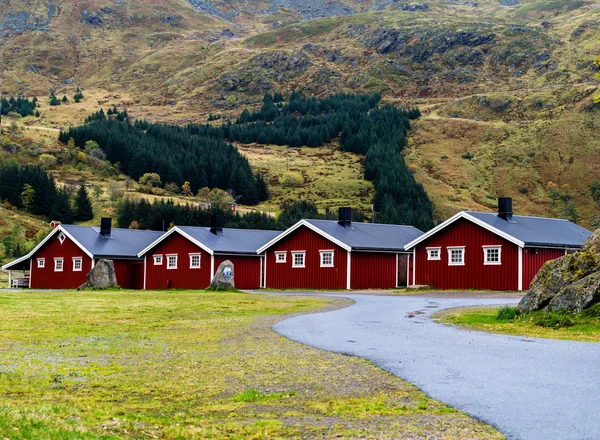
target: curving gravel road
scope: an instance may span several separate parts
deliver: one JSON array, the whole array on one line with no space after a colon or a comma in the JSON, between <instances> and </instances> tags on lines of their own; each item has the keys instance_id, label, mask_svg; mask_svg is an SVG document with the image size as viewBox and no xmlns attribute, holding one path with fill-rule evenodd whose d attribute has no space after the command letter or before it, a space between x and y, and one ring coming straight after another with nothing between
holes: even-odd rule
<instances>
[{"instance_id":1,"label":"curving gravel road","mask_svg":"<svg viewBox=\"0 0 600 440\"><path fill-rule=\"evenodd\" d=\"M275 331L293 340L327 350L367 358L382 368L416 385L432 397L464 411L496 427L510 439L554 440L565 439L600 439L600 344L516 337L463 330L434 322L430 317L432 313L450 307L515 303L516 300L498 299L436 298L412 296L399 297L337 294L355 301L350 307L330 312L298 316L281 322L273 327Z\"/></svg>"}]
</instances>

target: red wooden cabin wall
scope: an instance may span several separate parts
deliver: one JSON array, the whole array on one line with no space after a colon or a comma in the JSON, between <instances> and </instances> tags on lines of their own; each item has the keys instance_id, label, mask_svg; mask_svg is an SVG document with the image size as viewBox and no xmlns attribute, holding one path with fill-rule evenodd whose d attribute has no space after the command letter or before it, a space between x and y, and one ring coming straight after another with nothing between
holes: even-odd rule
<instances>
[{"instance_id":1,"label":"red wooden cabin wall","mask_svg":"<svg viewBox=\"0 0 600 440\"><path fill-rule=\"evenodd\" d=\"M440 289L473 289L496 290L518 290L518 246L483 228L465 219L460 219L418 245L416 249L416 285L427 285ZM501 265L484 265L484 255L482 245L502 245ZM448 246L465 246L465 266L448 266ZM427 260L427 247L441 247L441 260Z\"/></svg>"},{"instance_id":2,"label":"red wooden cabin wall","mask_svg":"<svg viewBox=\"0 0 600 440\"><path fill-rule=\"evenodd\" d=\"M118 286L124 289L143 289L143 277L144 265L143 261L137 261L113 259Z\"/></svg>"},{"instance_id":3,"label":"red wooden cabin wall","mask_svg":"<svg viewBox=\"0 0 600 440\"><path fill-rule=\"evenodd\" d=\"M146 254L146 289L203 289L209 286L211 279L211 255L206 252L179 234L175 233L160 243ZM201 254L200 268L191 270L189 254L194 253ZM178 260L177 269L167 269L167 254L178 254ZM154 265L153 255L163 255L162 265Z\"/></svg>"},{"instance_id":4,"label":"red wooden cabin wall","mask_svg":"<svg viewBox=\"0 0 600 440\"><path fill-rule=\"evenodd\" d=\"M257 256L218 255L215 255L215 273L216 273L220 264L229 259L234 265L234 280L236 289L256 289L261 287L261 257Z\"/></svg>"},{"instance_id":5,"label":"red wooden cabin wall","mask_svg":"<svg viewBox=\"0 0 600 440\"><path fill-rule=\"evenodd\" d=\"M347 289L347 251L328 240L303 225L267 250L267 266L266 287L277 289L296 288L317 289ZM320 267L320 250L334 250L334 267ZM306 251L305 262L305 268L293 268L291 251ZM287 251L287 263L275 263L275 252Z\"/></svg>"},{"instance_id":6,"label":"red wooden cabin wall","mask_svg":"<svg viewBox=\"0 0 600 440\"><path fill-rule=\"evenodd\" d=\"M351 289L382 289L393 288L397 286L397 255L393 253L359 252L352 252L351 257Z\"/></svg>"},{"instance_id":7,"label":"red wooden cabin wall","mask_svg":"<svg viewBox=\"0 0 600 440\"><path fill-rule=\"evenodd\" d=\"M565 255L565 249L554 249L532 248L525 248L523 251L523 289L528 290L533 279L545 262L561 257Z\"/></svg>"},{"instance_id":8,"label":"red wooden cabin wall","mask_svg":"<svg viewBox=\"0 0 600 440\"><path fill-rule=\"evenodd\" d=\"M59 233L56 236L51 238L32 258L30 278L30 287L38 289L73 289L78 287L86 282L86 276L92 268L92 259L72 241L67 236L62 244L58 238ZM73 257L82 257L82 271L73 271ZM54 258L63 258L63 272L54 272ZM37 268L37 258L45 258L45 268Z\"/></svg>"}]
</instances>

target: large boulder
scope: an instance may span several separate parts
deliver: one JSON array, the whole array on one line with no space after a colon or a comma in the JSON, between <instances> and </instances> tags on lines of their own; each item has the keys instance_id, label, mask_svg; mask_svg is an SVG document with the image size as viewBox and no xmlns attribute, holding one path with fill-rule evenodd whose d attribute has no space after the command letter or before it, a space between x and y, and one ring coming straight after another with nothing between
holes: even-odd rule
<instances>
[{"instance_id":1,"label":"large boulder","mask_svg":"<svg viewBox=\"0 0 600 440\"><path fill-rule=\"evenodd\" d=\"M229 259L221 263L212 281L211 282L210 287L215 288L235 289L234 274L234 265Z\"/></svg>"},{"instance_id":2,"label":"large boulder","mask_svg":"<svg viewBox=\"0 0 600 440\"><path fill-rule=\"evenodd\" d=\"M545 263L533 280L529 291L517 306L518 312L523 313L540 310L552 311L557 310L566 310L572 312L578 312L600 301L600 230L596 230L589 238L580 251Z\"/></svg>"},{"instance_id":3,"label":"large boulder","mask_svg":"<svg viewBox=\"0 0 600 440\"><path fill-rule=\"evenodd\" d=\"M89 288L97 288L118 287L116 275L113 261L101 259L96 263L94 268L87 274L85 283L78 288L78 290Z\"/></svg>"}]
</instances>

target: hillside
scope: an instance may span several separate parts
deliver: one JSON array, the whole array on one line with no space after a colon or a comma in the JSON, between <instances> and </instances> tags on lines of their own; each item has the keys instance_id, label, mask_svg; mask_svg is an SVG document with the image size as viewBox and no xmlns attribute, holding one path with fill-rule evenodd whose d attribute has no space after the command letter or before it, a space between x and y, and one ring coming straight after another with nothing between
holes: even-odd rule
<instances>
[{"instance_id":1,"label":"hillside","mask_svg":"<svg viewBox=\"0 0 600 440\"><path fill-rule=\"evenodd\" d=\"M525 215L564 215L564 204L552 198L573 199L585 227L598 214L587 188L600 172L599 114L591 102L597 87L593 58L599 51L597 39L600 8L595 2L555 0L519 2L515 0L451 1L305 1L301 0L239 1L178 0L146 1L5 0L4 5L2 94L39 97L42 115L22 119L23 136L41 139L62 127L80 123L88 114L113 104L126 107L131 117L175 123L206 122L209 114L236 118L245 107L257 108L265 92L302 90L304 94L323 96L335 92L382 93L385 102L419 106L424 116L415 123L404 159L433 200L435 217L442 220L460 209L494 209L496 196L513 195L517 212ZM258 208L274 212L280 202L301 197L318 201L321 208L352 204L367 211L373 186L362 179L360 156L335 151L335 146L297 150L268 146L239 146L254 168L267 174L273 198ZM50 108L46 103L49 92L72 96L79 86L87 97L81 102ZM45 137L48 148L59 148Z\"/></svg>"}]
</instances>

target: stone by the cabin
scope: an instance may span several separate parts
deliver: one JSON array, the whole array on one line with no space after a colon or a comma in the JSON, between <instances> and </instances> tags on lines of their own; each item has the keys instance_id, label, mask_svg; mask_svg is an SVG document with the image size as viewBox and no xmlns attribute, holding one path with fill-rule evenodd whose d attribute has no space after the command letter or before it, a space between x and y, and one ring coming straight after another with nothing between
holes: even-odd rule
<instances>
[{"instance_id":1,"label":"stone by the cabin","mask_svg":"<svg viewBox=\"0 0 600 440\"><path fill-rule=\"evenodd\" d=\"M234 265L229 259L221 263L214 277L211 282L210 287L220 287L228 289L235 289L234 272Z\"/></svg>"},{"instance_id":2,"label":"stone by the cabin","mask_svg":"<svg viewBox=\"0 0 600 440\"><path fill-rule=\"evenodd\" d=\"M89 288L117 287L118 285L113 261L102 259L96 263L94 268L87 274L85 283L78 288L78 290Z\"/></svg>"},{"instance_id":3,"label":"stone by the cabin","mask_svg":"<svg viewBox=\"0 0 600 440\"><path fill-rule=\"evenodd\" d=\"M539 310L553 311L558 310L566 310L572 312L578 312L600 301L600 228L590 236L579 252L550 261L545 264L533 280L529 291L517 306L517 310L521 313L526 313Z\"/></svg>"}]
</instances>

